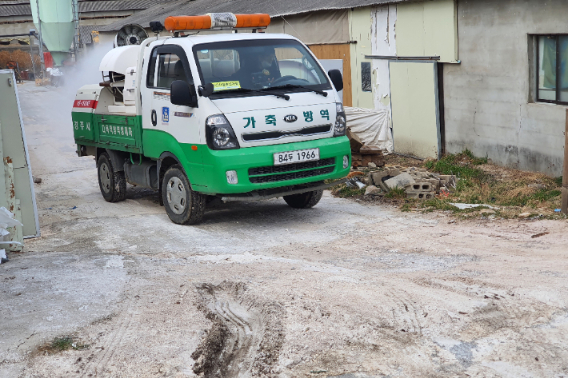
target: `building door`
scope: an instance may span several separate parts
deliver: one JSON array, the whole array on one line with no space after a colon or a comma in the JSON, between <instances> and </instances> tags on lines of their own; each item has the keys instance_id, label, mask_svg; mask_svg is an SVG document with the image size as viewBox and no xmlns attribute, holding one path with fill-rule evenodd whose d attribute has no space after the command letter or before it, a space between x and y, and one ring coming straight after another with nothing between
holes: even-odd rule
<instances>
[{"instance_id":1,"label":"building door","mask_svg":"<svg viewBox=\"0 0 568 378\"><path fill-rule=\"evenodd\" d=\"M424 158L438 158L441 154L441 141L437 69L437 63L429 61L421 62L414 61L410 62L391 61L389 65L390 70L391 98L394 148L395 152L410 154Z\"/></svg>"},{"instance_id":2,"label":"building door","mask_svg":"<svg viewBox=\"0 0 568 378\"><path fill-rule=\"evenodd\" d=\"M328 44L326 45L310 45L309 47L314 54L319 59L339 59L343 60L343 80L344 84L343 95L343 104L346 106L352 106L352 92L351 73L350 50L350 44Z\"/></svg>"}]
</instances>

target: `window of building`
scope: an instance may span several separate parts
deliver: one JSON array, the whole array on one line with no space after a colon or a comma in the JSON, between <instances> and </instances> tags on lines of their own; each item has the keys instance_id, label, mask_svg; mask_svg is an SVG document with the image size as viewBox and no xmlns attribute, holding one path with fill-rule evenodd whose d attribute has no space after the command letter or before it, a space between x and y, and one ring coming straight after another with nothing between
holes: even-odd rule
<instances>
[{"instance_id":1,"label":"window of building","mask_svg":"<svg viewBox=\"0 0 568 378\"><path fill-rule=\"evenodd\" d=\"M568 104L568 35L545 35L543 36L537 36L537 68L536 72L537 86L537 101L564 104Z\"/></svg>"},{"instance_id":2,"label":"window of building","mask_svg":"<svg viewBox=\"0 0 568 378\"><path fill-rule=\"evenodd\" d=\"M362 90L364 92L372 92L371 75L371 63L369 62L362 62L361 65Z\"/></svg>"}]
</instances>

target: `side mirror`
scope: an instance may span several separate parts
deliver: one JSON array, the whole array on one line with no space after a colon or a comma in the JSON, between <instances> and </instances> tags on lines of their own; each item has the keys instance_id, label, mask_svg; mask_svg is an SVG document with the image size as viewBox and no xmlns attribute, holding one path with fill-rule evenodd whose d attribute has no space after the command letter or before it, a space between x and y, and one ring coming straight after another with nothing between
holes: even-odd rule
<instances>
[{"instance_id":1,"label":"side mirror","mask_svg":"<svg viewBox=\"0 0 568 378\"><path fill-rule=\"evenodd\" d=\"M172 104L176 105L180 105L192 107L197 107L198 105L197 97L194 86L190 85L186 82L181 80L177 80L172 83L170 89L170 100Z\"/></svg>"},{"instance_id":2,"label":"side mirror","mask_svg":"<svg viewBox=\"0 0 568 378\"><path fill-rule=\"evenodd\" d=\"M342 75L340 71L336 69L335 69L328 71L328 74L337 92L341 91L343 88L343 82Z\"/></svg>"},{"instance_id":3,"label":"side mirror","mask_svg":"<svg viewBox=\"0 0 568 378\"><path fill-rule=\"evenodd\" d=\"M200 95L204 97L208 97L214 93L214 86L212 83L208 83L201 87L200 88Z\"/></svg>"}]
</instances>

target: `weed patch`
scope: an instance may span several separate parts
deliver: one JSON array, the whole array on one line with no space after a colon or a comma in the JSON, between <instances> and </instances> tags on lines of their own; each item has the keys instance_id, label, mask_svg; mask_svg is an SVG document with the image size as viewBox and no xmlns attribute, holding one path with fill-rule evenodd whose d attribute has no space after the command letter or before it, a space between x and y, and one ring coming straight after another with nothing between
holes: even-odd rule
<instances>
[{"instance_id":1,"label":"weed patch","mask_svg":"<svg viewBox=\"0 0 568 378\"><path fill-rule=\"evenodd\" d=\"M385 196L385 198L392 199L404 199L407 197L406 192L404 188L398 188L398 187L390 190Z\"/></svg>"},{"instance_id":2,"label":"weed patch","mask_svg":"<svg viewBox=\"0 0 568 378\"><path fill-rule=\"evenodd\" d=\"M47 343L39 347L37 351L44 354L52 354L64 351L71 349L78 350L86 349L90 346L80 343L71 336L61 336L63 337L58 337Z\"/></svg>"},{"instance_id":3,"label":"weed patch","mask_svg":"<svg viewBox=\"0 0 568 378\"><path fill-rule=\"evenodd\" d=\"M497 166L490 163L486 157L476 157L469 149L457 154L449 154L438 160L427 160L421 166L433 172L443 175L455 175L457 179L455 187L451 188L449 194L440 195L436 198L424 201L414 201L407 198L404 190L397 188L385 194L382 198L374 201L387 201L399 205L402 211L406 212L416 210L424 212L438 211L447 211L459 216L479 216L481 210L488 208L481 206L475 208L460 210L449 203L462 203L493 206L496 217L513 218L524 212L533 213L554 219L566 218L553 211L561 206L561 193L562 177L554 178L538 173L528 172ZM350 188L342 185L335 188L332 192L336 196L344 198L353 197L364 197L364 191L356 188ZM416 162L412 161L402 165L409 166L415 166ZM396 165L400 165L401 161L395 160Z\"/></svg>"}]
</instances>

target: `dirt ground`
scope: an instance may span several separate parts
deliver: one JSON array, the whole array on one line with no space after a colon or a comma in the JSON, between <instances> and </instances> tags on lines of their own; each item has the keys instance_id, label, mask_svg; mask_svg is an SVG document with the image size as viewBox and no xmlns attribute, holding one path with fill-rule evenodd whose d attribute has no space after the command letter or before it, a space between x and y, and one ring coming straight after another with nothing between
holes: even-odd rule
<instances>
[{"instance_id":1,"label":"dirt ground","mask_svg":"<svg viewBox=\"0 0 568 378\"><path fill-rule=\"evenodd\" d=\"M568 377L568 221L489 220L459 220L442 211L429 214L402 213L394 207L334 198L327 192L318 207L305 211L288 208L282 199L256 203L214 204L199 226L175 226L168 219L155 194L129 187L127 201L115 204L105 203L99 192L93 159L75 157L69 115L56 106L60 101L70 105L66 88L52 89L25 84L19 87L34 176L44 179L36 186L42 237L27 241L25 253L11 254L9 263L0 265L0 377L534 377ZM76 346L60 352L48 347L53 339L70 335Z\"/></svg>"}]
</instances>

